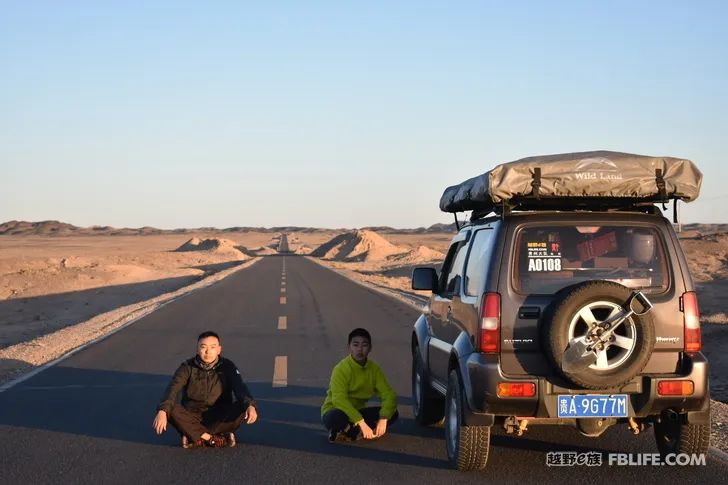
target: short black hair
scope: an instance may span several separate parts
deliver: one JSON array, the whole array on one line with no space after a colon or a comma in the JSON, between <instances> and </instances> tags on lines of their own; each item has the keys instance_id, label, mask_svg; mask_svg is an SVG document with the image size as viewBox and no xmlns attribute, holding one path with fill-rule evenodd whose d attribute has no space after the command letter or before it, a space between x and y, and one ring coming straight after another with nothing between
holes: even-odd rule
<instances>
[{"instance_id":1,"label":"short black hair","mask_svg":"<svg viewBox=\"0 0 728 485\"><path fill-rule=\"evenodd\" d=\"M199 335L197 340L198 342L203 339L209 337L214 337L220 342L221 340L219 336L216 332L212 331L205 331Z\"/></svg>"},{"instance_id":2,"label":"short black hair","mask_svg":"<svg viewBox=\"0 0 728 485\"><path fill-rule=\"evenodd\" d=\"M372 342L371 335L366 329L362 328L356 328L350 332L348 338L348 344L352 344L351 343L354 337L362 337L367 339L371 348Z\"/></svg>"}]
</instances>

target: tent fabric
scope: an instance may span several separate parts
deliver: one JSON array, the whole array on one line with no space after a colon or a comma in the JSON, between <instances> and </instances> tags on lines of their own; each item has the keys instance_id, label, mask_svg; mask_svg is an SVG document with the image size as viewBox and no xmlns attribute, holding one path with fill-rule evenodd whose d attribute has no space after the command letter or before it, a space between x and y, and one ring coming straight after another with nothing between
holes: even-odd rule
<instances>
[{"instance_id":1,"label":"tent fabric","mask_svg":"<svg viewBox=\"0 0 728 485\"><path fill-rule=\"evenodd\" d=\"M703 175L690 160L670 157L655 157L607 151L585 152L531 157L501 164L487 172L445 189L440 201L440 209L445 212L458 212L472 210L492 210L502 202L509 202L525 197L572 200L586 199L593 200L605 199L649 202L655 202L675 198L688 202L698 198Z\"/></svg>"}]
</instances>

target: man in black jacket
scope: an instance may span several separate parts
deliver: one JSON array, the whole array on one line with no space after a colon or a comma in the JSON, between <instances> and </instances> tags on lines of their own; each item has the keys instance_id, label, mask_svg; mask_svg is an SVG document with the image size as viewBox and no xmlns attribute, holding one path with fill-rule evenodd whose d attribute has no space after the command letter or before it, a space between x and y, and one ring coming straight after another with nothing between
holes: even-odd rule
<instances>
[{"instance_id":1,"label":"man in black jacket","mask_svg":"<svg viewBox=\"0 0 728 485\"><path fill-rule=\"evenodd\" d=\"M198 336L196 357L183 362L176 371L159 405L153 426L157 434L166 431L168 419L182 436L182 447L189 448L206 446L219 447L234 447L236 443L234 431L244 422L251 424L257 420L257 412L255 402L234 363L220 356L222 349L219 336L215 332L207 331ZM177 403L177 395L182 392L181 404Z\"/></svg>"}]
</instances>

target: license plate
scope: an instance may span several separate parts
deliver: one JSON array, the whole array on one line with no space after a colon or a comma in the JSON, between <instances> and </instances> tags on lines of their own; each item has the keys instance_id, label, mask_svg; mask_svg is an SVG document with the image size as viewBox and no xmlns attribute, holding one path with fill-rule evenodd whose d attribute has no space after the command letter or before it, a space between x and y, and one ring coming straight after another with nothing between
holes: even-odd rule
<instances>
[{"instance_id":1,"label":"license plate","mask_svg":"<svg viewBox=\"0 0 728 485\"><path fill-rule=\"evenodd\" d=\"M619 395L558 395L558 417L562 418L579 417L628 417L627 399L628 395L623 394Z\"/></svg>"}]
</instances>

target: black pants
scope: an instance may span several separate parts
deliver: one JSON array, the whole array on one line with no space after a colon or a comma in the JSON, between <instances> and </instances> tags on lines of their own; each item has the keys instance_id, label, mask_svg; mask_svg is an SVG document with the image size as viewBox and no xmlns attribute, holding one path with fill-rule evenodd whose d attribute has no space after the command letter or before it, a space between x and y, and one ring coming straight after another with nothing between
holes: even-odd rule
<instances>
[{"instance_id":1,"label":"black pants","mask_svg":"<svg viewBox=\"0 0 728 485\"><path fill-rule=\"evenodd\" d=\"M354 425L349 420L348 416L342 411L338 409L332 409L322 416L322 422L329 431L341 432L349 425ZM379 414L381 407L378 406L374 407L368 407L358 410L369 427L373 430L375 430L379 418ZM388 419L387 428L398 419L398 411L395 411L394 415Z\"/></svg>"},{"instance_id":2,"label":"black pants","mask_svg":"<svg viewBox=\"0 0 728 485\"><path fill-rule=\"evenodd\" d=\"M179 404L175 404L171 411L170 420L171 424L182 434L194 441L200 439L202 434L207 433L212 435L236 431L245 419L245 413L247 406L241 401L238 402L221 404L214 406L206 411L200 413L192 410L188 410Z\"/></svg>"}]
</instances>

